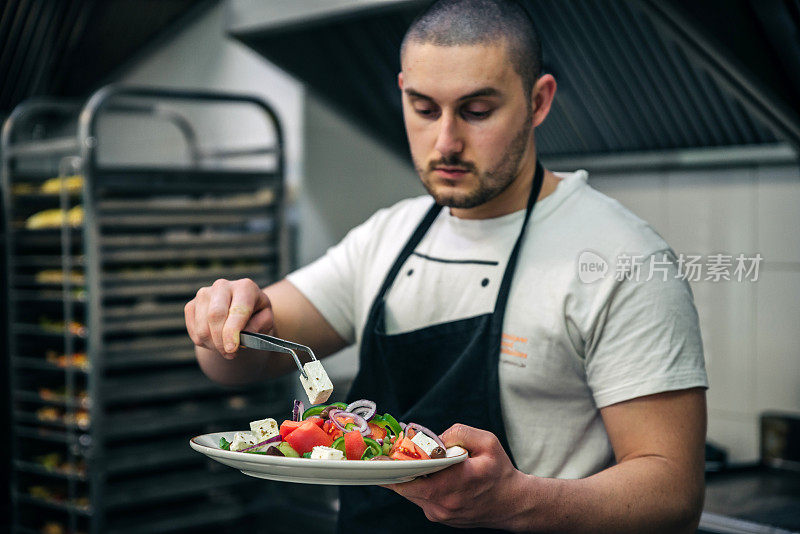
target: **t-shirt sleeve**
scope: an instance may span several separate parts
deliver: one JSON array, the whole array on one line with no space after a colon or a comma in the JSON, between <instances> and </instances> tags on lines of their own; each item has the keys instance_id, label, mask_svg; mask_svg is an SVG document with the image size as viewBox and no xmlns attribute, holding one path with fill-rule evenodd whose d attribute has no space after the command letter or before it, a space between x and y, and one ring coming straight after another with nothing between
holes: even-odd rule
<instances>
[{"instance_id":1,"label":"t-shirt sleeve","mask_svg":"<svg viewBox=\"0 0 800 534\"><path fill-rule=\"evenodd\" d=\"M653 254L641 261L639 269L617 281L607 297L586 347L586 365L587 381L599 408L646 395L695 387L708 387L698 317L688 282L681 276L672 250L663 250Z\"/></svg>"},{"instance_id":2,"label":"t-shirt sleeve","mask_svg":"<svg viewBox=\"0 0 800 534\"><path fill-rule=\"evenodd\" d=\"M353 229L336 245L332 247L319 259L289 274L287 278L317 309L343 339L349 343L353 343L355 339L355 282L359 273L359 266L363 264L362 258L369 239L372 220L368 221Z\"/></svg>"}]
</instances>

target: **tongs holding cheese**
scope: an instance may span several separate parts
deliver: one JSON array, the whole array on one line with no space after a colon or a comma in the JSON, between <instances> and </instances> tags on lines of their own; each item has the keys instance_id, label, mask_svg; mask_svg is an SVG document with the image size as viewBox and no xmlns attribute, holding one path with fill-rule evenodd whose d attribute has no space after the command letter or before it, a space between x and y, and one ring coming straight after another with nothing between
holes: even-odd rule
<instances>
[{"instance_id":1,"label":"tongs holding cheese","mask_svg":"<svg viewBox=\"0 0 800 534\"><path fill-rule=\"evenodd\" d=\"M307 379L309 379L297 355L296 351L300 351L308 353L314 361L317 359L313 352L309 347L265 334L242 331L240 333L240 345L244 347L258 350L278 352L291 354L302 376Z\"/></svg>"},{"instance_id":2,"label":"tongs holding cheese","mask_svg":"<svg viewBox=\"0 0 800 534\"><path fill-rule=\"evenodd\" d=\"M311 349L306 346L264 334L242 331L239 336L241 346L257 350L281 352L291 354L300 372L300 380L312 405L316 405L327 401L333 391L332 382ZM311 355L311 361L302 366L296 352L303 351Z\"/></svg>"}]
</instances>

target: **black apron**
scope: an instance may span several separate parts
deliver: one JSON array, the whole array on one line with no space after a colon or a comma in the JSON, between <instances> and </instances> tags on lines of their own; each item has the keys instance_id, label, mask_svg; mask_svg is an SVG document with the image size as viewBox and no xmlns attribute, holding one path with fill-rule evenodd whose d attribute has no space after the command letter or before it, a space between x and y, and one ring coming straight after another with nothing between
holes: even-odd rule
<instances>
[{"instance_id":1,"label":"black apron","mask_svg":"<svg viewBox=\"0 0 800 534\"><path fill-rule=\"evenodd\" d=\"M414 331L392 335L385 333L385 296L403 265L427 232L442 207L434 204L416 229L389 271L370 309L360 347L359 370L348 396L348 402L364 398L376 401L380 413L390 413L401 421L418 423L440 433L458 422L494 433L513 462L502 418L499 387L499 360L503 321L510 288L525 231L543 182L543 168L538 161L522 227L508 261L492 313L430 326ZM338 534L370 532L451 532L457 529L429 521L418 506L390 490L376 486L340 486L340 510L337 527ZM490 529L471 529L470 532L498 532Z\"/></svg>"}]
</instances>

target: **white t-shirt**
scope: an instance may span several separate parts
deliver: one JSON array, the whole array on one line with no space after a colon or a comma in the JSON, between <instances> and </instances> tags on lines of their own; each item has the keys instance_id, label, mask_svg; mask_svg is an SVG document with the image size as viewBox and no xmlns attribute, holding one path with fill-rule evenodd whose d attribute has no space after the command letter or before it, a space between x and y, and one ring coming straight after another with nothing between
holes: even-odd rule
<instances>
[{"instance_id":1,"label":"white t-shirt","mask_svg":"<svg viewBox=\"0 0 800 534\"><path fill-rule=\"evenodd\" d=\"M659 392L707 386L700 333L691 290L679 272L673 251L650 226L617 202L588 186L585 170L563 175L555 191L536 204L518 261L505 316L499 362L499 377L504 424L518 469L543 477L583 478L611 465L615 459L598 409L622 401ZM444 208L397 276L386 300L386 332L395 333L492 312L506 263L523 221L524 210L490 220L461 220ZM359 344L371 304L390 267L432 203L429 195L400 202L391 208L380 210L315 262L295 272L288 277L345 340ZM639 269L623 271L623 265L640 265Z\"/></svg>"}]
</instances>

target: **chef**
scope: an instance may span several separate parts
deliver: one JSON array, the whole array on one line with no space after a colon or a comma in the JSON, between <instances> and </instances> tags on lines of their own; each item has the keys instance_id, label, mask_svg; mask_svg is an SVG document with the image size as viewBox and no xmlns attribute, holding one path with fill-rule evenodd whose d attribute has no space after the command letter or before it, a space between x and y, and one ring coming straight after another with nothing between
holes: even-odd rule
<instances>
[{"instance_id":1,"label":"chef","mask_svg":"<svg viewBox=\"0 0 800 534\"><path fill-rule=\"evenodd\" d=\"M263 290L249 280L221 280L201 289L186 306L186 322L201 368L212 379L225 384L250 383L293 370L294 363L284 355L263 356L237 346L239 330L267 332L311 346L318 355L328 355L354 343L359 347L359 370L347 400L372 399L383 410L440 432L446 446L462 445L471 455L465 462L415 481L383 487L342 486L338 532L449 532L455 527L479 528L478 532L695 532L702 506L706 378L697 316L690 290L668 245L649 225L587 184L587 172L556 173L543 168L536 155L536 129L546 119L556 96L556 79L541 72L541 48L531 20L518 3L502 0L440 0L423 12L412 24L403 41L398 85L413 163L428 194L377 212L318 260Z\"/></svg>"}]
</instances>

